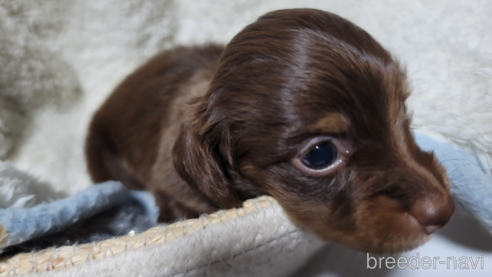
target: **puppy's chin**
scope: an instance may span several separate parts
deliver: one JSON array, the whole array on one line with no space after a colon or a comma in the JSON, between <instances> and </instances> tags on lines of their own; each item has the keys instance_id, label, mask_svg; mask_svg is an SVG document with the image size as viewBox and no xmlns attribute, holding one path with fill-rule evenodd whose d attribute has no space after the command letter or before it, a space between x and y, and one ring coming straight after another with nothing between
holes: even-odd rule
<instances>
[{"instance_id":1,"label":"puppy's chin","mask_svg":"<svg viewBox=\"0 0 492 277\"><path fill-rule=\"evenodd\" d=\"M322 232L317 234L319 237L326 241L333 241L339 243L356 250L377 254L390 254L404 252L411 250L423 244L429 240L431 236L422 231L410 231L397 234L392 234L386 238L387 232L384 232L380 234L373 234L376 236L370 236L364 237L359 234L347 234L336 237L332 237L328 235L323 236Z\"/></svg>"},{"instance_id":2,"label":"puppy's chin","mask_svg":"<svg viewBox=\"0 0 492 277\"><path fill-rule=\"evenodd\" d=\"M301 214L286 207L285 211L294 223L307 229L326 242L331 241L339 243L356 250L378 254L388 254L408 251L417 247L428 241L431 236L417 219L406 211L402 210L400 205L395 201L382 196L375 199L366 200L359 203L354 213L346 218L337 218L337 213L322 213L314 211L311 212L312 216L306 218L306 213Z\"/></svg>"},{"instance_id":3,"label":"puppy's chin","mask_svg":"<svg viewBox=\"0 0 492 277\"><path fill-rule=\"evenodd\" d=\"M402 210L396 202L385 197L381 197L361 203L354 215L354 229L347 232L335 230L332 235L321 229L315 231L322 239L336 241L355 249L366 252L376 253L380 254L385 253L394 253L407 251L415 248L421 245L430 239L430 235L426 232L424 227L410 214Z\"/></svg>"}]
</instances>

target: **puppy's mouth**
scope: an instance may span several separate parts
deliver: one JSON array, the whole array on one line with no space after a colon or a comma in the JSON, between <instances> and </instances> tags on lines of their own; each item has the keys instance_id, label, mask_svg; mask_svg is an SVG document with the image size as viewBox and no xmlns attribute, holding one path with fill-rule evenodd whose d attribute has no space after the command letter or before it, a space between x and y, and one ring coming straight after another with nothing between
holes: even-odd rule
<instances>
[{"instance_id":1,"label":"puppy's mouth","mask_svg":"<svg viewBox=\"0 0 492 277\"><path fill-rule=\"evenodd\" d=\"M421 199L416 202L407 210L403 210L398 202L384 196L380 196L372 201L361 203L356 212L354 218L347 220L348 223L344 226L340 225L334 226L333 223L314 224L309 227L317 236L326 241L334 241L349 247L360 251L381 254L390 254L408 251L421 245L430 239L431 235L446 225L453 215L455 208L454 202L450 196L444 196L438 199ZM305 221L300 225L306 225ZM352 227L347 228L348 224Z\"/></svg>"},{"instance_id":2,"label":"puppy's mouth","mask_svg":"<svg viewBox=\"0 0 492 277\"><path fill-rule=\"evenodd\" d=\"M394 210L393 212L387 211L389 217L382 220L380 227L375 227L375 232L365 240L373 239L375 243L361 244L363 250L367 252L380 253L391 253L408 251L421 245L430 239L431 235L446 225L454 214L455 206L453 199L449 196L444 196L437 198L422 198L415 202L408 211L404 212ZM393 217L393 221L389 221L391 217Z\"/></svg>"},{"instance_id":3,"label":"puppy's mouth","mask_svg":"<svg viewBox=\"0 0 492 277\"><path fill-rule=\"evenodd\" d=\"M454 214L455 206L453 199L449 196L428 196L419 199L411 205L409 209L405 211L399 210L396 205L392 207L387 204L390 202L398 202L390 199L380 199L379 203L381 209L371 215L377 219L368 228L374 228L374 232L370 232L366 239L359 237L364 241L373 240L367 243L362 242L360 248L357 246L354 247L367 252L380 253L391 253L408 251L421 245L430 239L431 235L446 225ZM388 208L385 214L383 208Z\"/></svg>"}]
</instances>

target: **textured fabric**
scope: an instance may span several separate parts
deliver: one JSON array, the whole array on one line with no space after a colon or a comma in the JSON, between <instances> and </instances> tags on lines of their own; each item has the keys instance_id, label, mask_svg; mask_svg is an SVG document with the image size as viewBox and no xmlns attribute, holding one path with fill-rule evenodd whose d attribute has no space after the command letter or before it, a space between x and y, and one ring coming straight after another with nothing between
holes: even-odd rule
<instances>
[{"instance_id":1,"label":"textured fabric","mask_svg":"<svg viewBox=\"0 0 492 277\"><path fill-rule=\"evenodd\" d=\"M78 222L91 217L101 212L109 209L115 206L127 203L132 199L140 200L141 204L147 206L148 213L140 216L146 216L157 225L158 210L150 194L142 195L142 192L132 192L118 182L106 182L106 183L90 187L82 192L70 197L49 203L45 203L29 208L12 207L8 209L0 209L0 226L3 228L4 238L0 240L0 250L6 247L24 242L31 239L58 232L65 229Z\"/></svg>"},{"instance_id":2,"label":"textured fabric","mask_svg":"<svg viewBox=\"0 0 492 277\"><path fill-rule=\"evenodd\" d=\"M19 207L31 207L39 204L48 202L65 197L66 195L54 189L53 186L46 182L41 181L22 171L17 169L11 163L0 161L0 209Z\"/></svg>"},{"instance_id":3,"label":"textured fabric","mask_svg":"<svg viewBox=\"0 0 492 277\"><path fill-rule=\"evenodd\" d=\"M198 276L285 276L292 273L299 267L317 250L323 245L318 239L295 226L288 220L279 205L270 197L260 197L245 202L243 208L227 210L172 224L153 228L141 234L121 237L101 242L50 249L34 253L21 254L0 262L0 276L33 272L43 275L65 276L69 275L78 276Z\"/></svg>"}]
</instances>

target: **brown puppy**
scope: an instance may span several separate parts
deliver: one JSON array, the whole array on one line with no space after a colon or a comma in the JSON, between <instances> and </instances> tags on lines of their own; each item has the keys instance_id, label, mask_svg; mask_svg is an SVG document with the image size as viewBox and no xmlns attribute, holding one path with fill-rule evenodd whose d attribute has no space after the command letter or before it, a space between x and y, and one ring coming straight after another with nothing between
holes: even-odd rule
<instances>
[{"instance_id":1,"label":"brown puppy","mask_svg":"<svg viewBox=\"0 0 492 277\"><path fill-rule=\"evenodd\" d=\"M275 197L294 223L310 230L324 240L332 240L363 251L376 252L396 252L408 250L421 244L436 230L448 222L454 210L446 174L432 154L424 152L417 146L410 131L410 122L404 102L410 92L404 71L388 52L365 31L337 15L314 9L277 10L266 14L240 32L225 48L213 45L191 48L178 48L159 54L128 77L114 92L96 114L90 127L86 148L89 170L94 182L117 180L134 189L146 189L153 193L161 210L160 221L171 221L185 217L193 217L222 208L240 207L243 200L264 194Z\"/></svg>"}]
</instances>

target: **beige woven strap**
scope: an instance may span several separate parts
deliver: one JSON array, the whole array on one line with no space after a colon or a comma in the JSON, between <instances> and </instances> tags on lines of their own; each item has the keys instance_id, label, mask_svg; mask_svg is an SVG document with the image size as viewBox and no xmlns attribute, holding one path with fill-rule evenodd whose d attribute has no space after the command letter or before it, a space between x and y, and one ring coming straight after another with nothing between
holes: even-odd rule
<instances>
[{"instance_id":1,"label":"beige woven strap","mask_svg":"<svg viewBox=\"0 0 492 277\"><path fill-rule=\"evenodd\" d=\"M5 239L6 241L7 235L4 230L4 229L0 224L0 245L2 245L4 241Z\"/></svg>"},{"instance_id":2,"label":"beige woven strap","mask_svg":"<svg viewBox=\"0 0 492 277\"><path fill-rule=\"evenodd\" d=\"M209 215L205 215L196 219L191 219L174 223L169 225L157 226L139 234L123 236L103 241L73 246L66 246L48 249L36 252L19 254L12 257L0 260L0 276L8 276L32 272L39 272L50 271L72 266L78 265L91 260L102 259L113 256L128 250L133 250L151 245L159 245L207 228L214 225L234 219L270 206L276 202L272 197L262 196L261 197L244 202L242 208L219 211Z\"/></svg>"}]
</instances>

